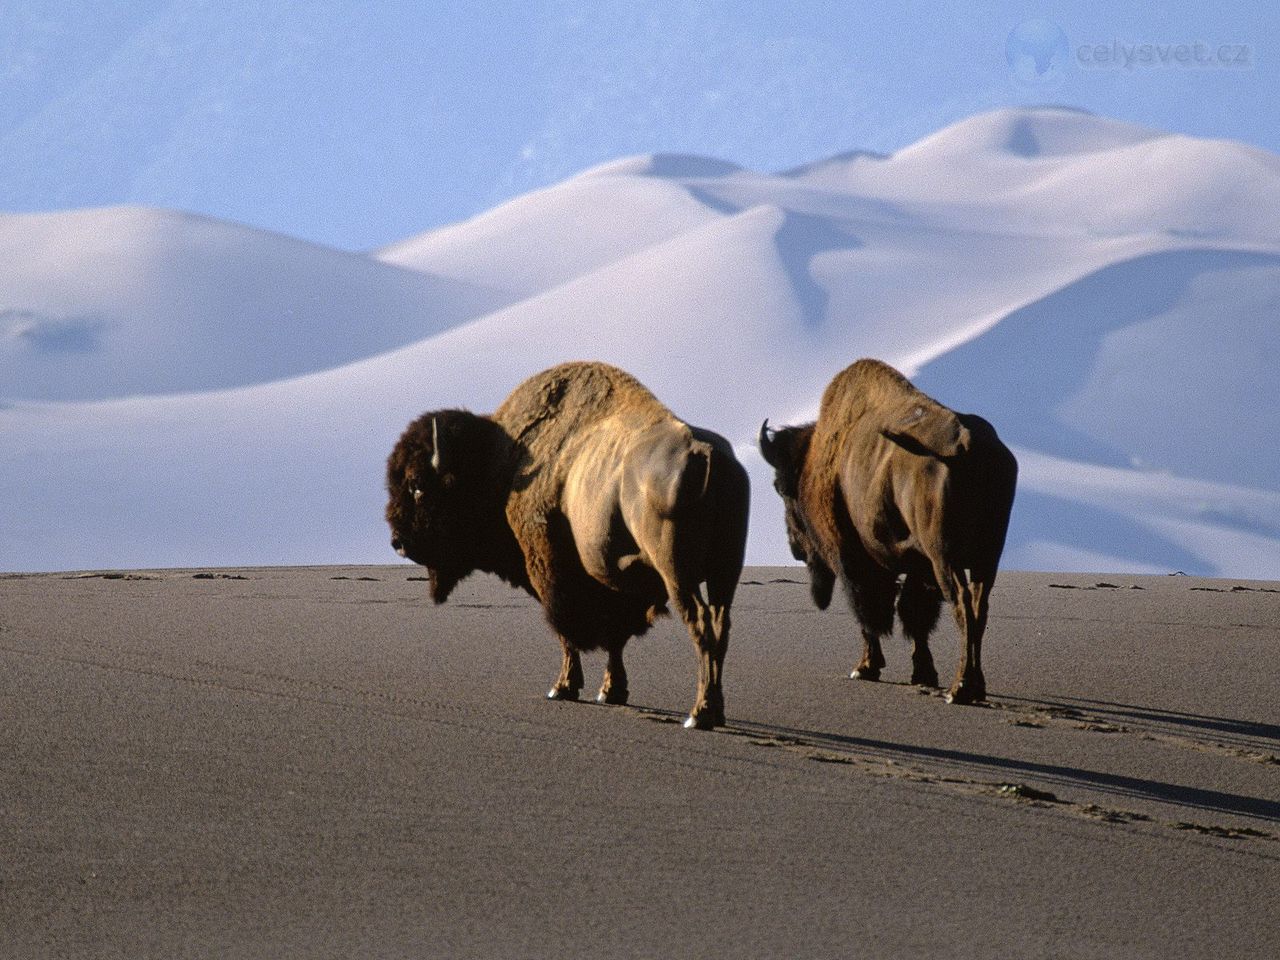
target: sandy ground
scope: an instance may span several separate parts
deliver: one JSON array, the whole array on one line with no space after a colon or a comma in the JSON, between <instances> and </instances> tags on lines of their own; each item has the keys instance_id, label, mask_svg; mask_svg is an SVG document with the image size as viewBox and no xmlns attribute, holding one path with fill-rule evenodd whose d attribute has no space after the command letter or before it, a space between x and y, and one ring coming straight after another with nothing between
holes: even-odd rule
<instances>
[{"instance_id":1,"label":"sandy ground","mask_svg":"<svg viewBox=\"0 0 1280 960\"><path fill-rule=\"evenodd\" d=\"M1266 583L1005 573L996 590L985 658L990 705L958 708L908 685L908 650L895 640L882 683L848 680L856 652L850 613L813 610L799 569L748 569L739 593L725 681L730 727L708 734L678 726L692 700L696 666L687 637L669 620L629 647L631 707L545 702L560 656L533 601L486 577L468 581L445 608L431 606L412 566L12 576L0 580L0 957L1159 957L1280 957L1280 586ZM941 674L955 670L955 632L947 621L934 644ZM587 661L592 694L602 663Z\"/></svg>"}]
</instances>

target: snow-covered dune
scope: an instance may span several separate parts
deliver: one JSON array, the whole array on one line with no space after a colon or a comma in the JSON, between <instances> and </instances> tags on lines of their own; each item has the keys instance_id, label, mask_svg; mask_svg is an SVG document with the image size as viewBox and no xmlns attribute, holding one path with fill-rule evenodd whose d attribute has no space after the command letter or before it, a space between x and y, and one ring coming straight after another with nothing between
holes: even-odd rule
<instances>
[{"instance_id":1,"label":"snow-covered dune","mask_svg":"<svg viewBox=\"0 0 1280 960\"><path fill-rule=\"evenodd\" d=\"M480 286L399 269L363 257L228 223L171 211L129 207L53 213L0 216L0 396L68 400L214 389L269 381L336 366L421 339L510 301L511 296Z\"/></svg>"},{"instance_id":2,"label":"snow-covered dune","mask_svg":"<svg viewBox=\"0 0 1280 960\"><path fill-rule=\"evenodd\" d=\"M533 295L717 218L719 212L676 179L646 177L644 169L664 166L648 156L639 165L624 162L615 173L601 167L598 177L587 173L550 188L527 194L473 219L401 241L374 252L381 262L508 290L524 296ZM705 166L691 166L702 172Z\"/></svg>"},{"instance_id":3,"label":"snow-covered dune","mask_svg":"<svg viewBox=\"0 0 1280 960\"><path fill-rule=\"evenodd\" d=\"M145 250L145 267L94 268L108 241L71 230L32 263L27 289L54 317L133 317L136 340L117 339L132 388L73 393L78 363L97 362L92 333L50 326L41 376L31 375L34 333L11 334L0 357L0 568L29 569L177 564L362 562L390 559L381 515L383 458L408 418L437 405L491 410L521 378L565 358L602 358L632 370L683 417L729 435L753 474L751 562L787 562L779 505L753 443L761 421L792 422L812 416L829 377L859 356L876 355L898 365L943 402L987 416L1019 453L1023 471L1005 563L1019 568L1164 571L1280 578L1280 471L1276 317L1280 302L1280 159L1239 144L1192 140L1066 110L1005 110L968 119L889 157L852 153L780 174L756 174L717 160L659 155L627 158L363 258L178 216L179 226L110 249ZM246 318L268 298L280 317L275 348L265 347ZM25 274L0 265L0 317L27 309L10 299ZM37 400L212 387L218 391L71 403ZM224 348L179 352L183 329L223 338ZM184 301L190 319L168 322L161 304ZM191 238L205 232L223 239L214 258ZM308 321L296 312L309 301L327 305ZM106 213L48 215L61 224ZM184 368L169 381L155 374L169 364ZM163 222L170 214L109 214Z\"/></svg>"}]
</instances>

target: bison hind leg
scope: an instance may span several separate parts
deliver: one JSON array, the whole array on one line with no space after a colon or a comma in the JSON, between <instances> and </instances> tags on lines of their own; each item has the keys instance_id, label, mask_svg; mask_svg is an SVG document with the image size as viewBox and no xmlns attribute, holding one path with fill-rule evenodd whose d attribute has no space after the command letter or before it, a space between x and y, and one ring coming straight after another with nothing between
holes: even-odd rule
<instances>
[{"instance_id":1,"label":"bison hind leg","mask_svg":"<svg viewBox=\"0 0 1280 960\"><path fill-rule=\"evenodd\" d=\"M931 578L910 574L906 578L899 594L897 608L904 635L912 644L912 668L911 683L922 686L937 687L940 681L929 646L929 637L937 623L941 612L942 596Z\"/></svg>"},{"instance_id":2,"label":"bison hind leg","mask_svg":"<svg viewBox=\"0 0 1280 960\"><path fill-rule=\"evenodd\" d=\"M569 640L561 635L560 640L562 646L563 658L560 674L552 688L547 693L547 699L577 701L584 681L579 651Z\"/></svg>"},{"instance_id":3,"label":"bison hind leg","mask_svg":"<svg viewBox=\"0 0 1280 960\"><path fill-rule=\"evenodd\" d=\"M982 668L981 651L988 615L990 589L994 579L994 571L984 575L975 570L972 578L966 570L952 570L948 582L957 625L960 631L963 647L956 678L946 697L948 703L961 704L977 703L986 699L985 677Z\"/></svg>"},{"instance_id":4,"label":"bison hind leg","mask_svg":"<svg viewBox=\"0 0 1280 960\"><path fill-rule=\"evenodd\" d=\"M703 598L699 588L681 591L673 585L672 600L688 629L699 659L698 691L694 706L684 724L685 728L707 730L726 724L725 710L721 680L729 633L729 607L727 603L708 604Z\"/></svg>"}]
</instances>

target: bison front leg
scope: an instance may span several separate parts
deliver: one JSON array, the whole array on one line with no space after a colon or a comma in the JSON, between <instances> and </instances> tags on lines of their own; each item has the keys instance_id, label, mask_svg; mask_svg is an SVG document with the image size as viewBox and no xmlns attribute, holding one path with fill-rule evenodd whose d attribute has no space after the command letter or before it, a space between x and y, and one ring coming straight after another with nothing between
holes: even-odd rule
<instances>
[{"instance_id":1,"label":"bison front leg","mask_svg":"<svg viewBox=\"0 0 1280 960\"><path fill-rule=\"evenodd\" d=\"M847 581L851 603L860 625L864 648L861 660L852 670L850 676L854 679L878 681L885 662L880 639L892 632L896 582L892 577L881 571L867 572L859 575L858 581Z\"/></svg>"},{"instance_id":2,"label":"bison front leg","mask_svg":"<svg viewBox=\"0 0 1280 960\"><path fill-rule=\"evenodd\" d=\"M553 700L578 700L584 681L579 652L568 640L561 636L560 640L563 652L562 666L559 677L547 694L547 698Z\"/></svg>"},{"instance_id":3,"label":"bison front leg","mask_svg":"<svg viewBox=\"0 0 1280 960\"><path fill-rule=\"evenodd\" d=\"M879 681L882 669L886 663L883 654L880 636L863 626L862 630L863 644L864 648L862 658L850 673L850 678L871 681Z\"/></svg>"},{"instance_id":4,"label":"bison front leg","mask_svg":"<svg viewBox=\"0 0 1280 960\"><path fill-rule=\"evenodd\" d=\"M597 702L605 704L618 705L625 705L628 701L629 694L625 667L623 661L623 645L619 643L608 650L608 660L601 688L597 696Z\"/></svg>"},{"instance_id":5,"label":"bison front leg","mask_svg":"<svg viewBox=\"0 0 1280 960\"><path fill-rule=\"evenodd\" d=\"M909 574L904 583L898 599L898 612L904 634L912 643L912 684L934 687L938 686L939 678L929 646L929 637L939 618L942 600L941 594L925 579Z\"/></svg>"}]
</instances>

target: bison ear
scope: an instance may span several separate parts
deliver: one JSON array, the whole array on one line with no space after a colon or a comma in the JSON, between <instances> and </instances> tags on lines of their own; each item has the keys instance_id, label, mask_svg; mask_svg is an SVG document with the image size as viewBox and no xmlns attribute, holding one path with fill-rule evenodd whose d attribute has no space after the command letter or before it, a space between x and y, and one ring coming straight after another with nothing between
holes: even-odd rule
<instances>
[{"instance_id":1,"label":"bison ear","mask_svg":"<svg viewBox=\"0 0 1280 960\"><path fill-rule=\"evenodd\" d=\"M767 417L763 422L758 437L758 446L763 457L768 464L776 468L778 464L778 450L775 438L776 432L769 430Z\"/></svg>"}]
</instances>

